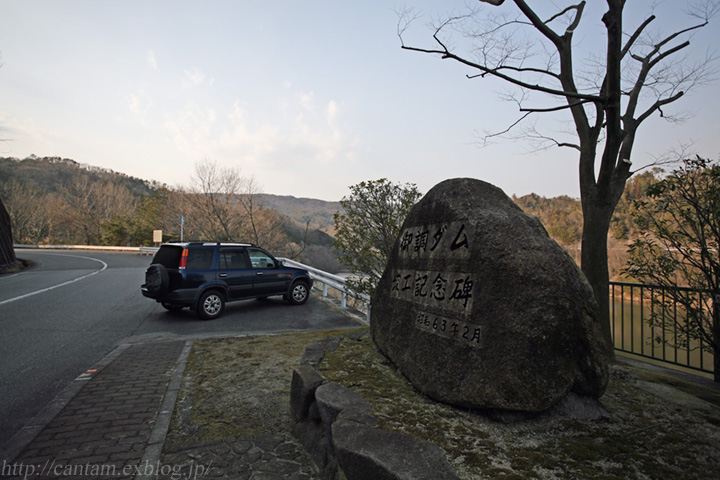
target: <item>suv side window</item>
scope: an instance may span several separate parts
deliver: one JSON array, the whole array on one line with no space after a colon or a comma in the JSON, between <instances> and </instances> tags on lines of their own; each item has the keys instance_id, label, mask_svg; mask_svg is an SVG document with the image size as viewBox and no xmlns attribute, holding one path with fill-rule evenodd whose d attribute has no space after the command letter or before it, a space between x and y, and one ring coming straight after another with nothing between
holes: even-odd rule
<instances>
[{"instance_id":1,"label":"suv side window","mask_svg":"<svg viewBox=\"0 0 720 480\"><path fill-rule=\"evenodd\" d=\"M213 250L205 248L189 248L186 267L189 270L207 270L211 268L213 256Z\"/></svg>"},{"instance_id":2,"label":"suv side window","mask_svg":"<svg viewBox=\"0 0 720 480\"><path fill-rule=\"evenodd\" d=\"M229 248L220 249L220 259L219 268L224 270L239 269L246 269L250 267L245 249Z\"/></svg>"},{"instance_id":3,"label":"suv side window","mask_svg":"<svg viewBox=\"0 0 720 480\"><path fill-rule=\"evenodd\" d=\"M253 268L275 268L275 263L274 259L264 252L258 249L248 249L249 254L251 263Z\"/></svg>"}]
</instances>

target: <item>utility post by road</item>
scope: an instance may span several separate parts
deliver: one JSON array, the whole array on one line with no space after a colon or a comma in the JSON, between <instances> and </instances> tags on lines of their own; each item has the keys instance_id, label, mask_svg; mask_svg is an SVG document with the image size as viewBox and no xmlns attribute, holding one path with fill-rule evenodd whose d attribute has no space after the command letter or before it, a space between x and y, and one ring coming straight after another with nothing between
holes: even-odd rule
<instances>
[{"instance_id":1,"label":"utility post by road","mask_svg":"<svg viewBox=\"0 0 720 480\"><path fill-rule=\"evenodd\" d=\"M714 316L713 317L713 322L712 335L714 336L715 342L720 344L720 293L715 292L714 296L713 309ZM714 381L720 383L720 356L714 351Z\"/></svg>"},{"instance_id":2,"label":"utility post by road","mask_svg":"<svg viewBox=\"0 0 720 480\"><path fill-rule=\"evenodd\" d=\"M180 228L180 240L181 242L184 241L184 230L185 218L182 214L179 218Z\"/></svg>"}]
</instances>

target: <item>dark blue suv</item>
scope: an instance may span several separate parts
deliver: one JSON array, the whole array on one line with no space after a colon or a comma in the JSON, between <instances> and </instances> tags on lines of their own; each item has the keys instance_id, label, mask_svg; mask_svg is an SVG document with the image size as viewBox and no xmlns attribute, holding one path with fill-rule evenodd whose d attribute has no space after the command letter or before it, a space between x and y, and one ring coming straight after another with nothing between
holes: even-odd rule
<instances>
[{"instance_id":1,"label":"dark blue suv","mask_svg":"<svg viewBox=\"0 0 720 480\"><path fill-rule=\"evenodd\" d=\"M264 298L275 295L282 295L285 300L294 305L304 304L308 299L312 283L309 273L305 270L284 265L262 248L251 244L214 242L210 243L192 242L188 243L170 243L162 245L146 271L145 283L141 287L142 294L159 302L166 310L175 311L190 306L202 319L215 319L221 315L226 302L254 298Z\"/></svg>"}]
</instances>

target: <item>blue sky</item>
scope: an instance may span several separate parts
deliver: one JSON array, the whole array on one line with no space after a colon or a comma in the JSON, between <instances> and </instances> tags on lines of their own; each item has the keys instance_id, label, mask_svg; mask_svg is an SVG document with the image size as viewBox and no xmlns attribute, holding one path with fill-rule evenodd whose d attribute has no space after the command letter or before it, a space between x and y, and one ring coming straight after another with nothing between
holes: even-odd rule
<instances>
[{"instance_id":1,"label":"blue sky","mask_svg":"<svg viewBox=\"0 0 720 480\"><path fill-rule=\"evenodd\" d=\"M196 163L205 160L240 169L242 175L252 176L267 193L334 200L348 194L348 185L384 177L396 182L413 182L424 192L444 179L470 176L494 183L510 194L579 195L576 153L565 148L534 152L531 144L517 140L499 140L486 147L479 146L478 135L506 128L517 116L516 106L499 98L504 85L490 80L467 80L468 69L431 56L401 50L396 31L395 3L380 1L218 1L1 0L0 11L0 155L23 158L29 155L59 156L171 185L189 184ZM694 152L716 159L720 153L720 91L717 82L695 90L676 105L693 116L679 126L654 118L641 127L633 158L637 166L678 145L694 142ZM464 0L432 1L407 2L428 18L464 7ZM702 55L720 38L720 17L693 39L692 51ZM677 2L662 2L656 13L667 29L692 24L678 13ZM601 15L586 13L590 28L579 38L588 49L604 40L597 34ZM431 47L430 34L421 19L409 34L412 42ZM645 5L632 5L645 13Z\"/></svg>"}]
</instances>

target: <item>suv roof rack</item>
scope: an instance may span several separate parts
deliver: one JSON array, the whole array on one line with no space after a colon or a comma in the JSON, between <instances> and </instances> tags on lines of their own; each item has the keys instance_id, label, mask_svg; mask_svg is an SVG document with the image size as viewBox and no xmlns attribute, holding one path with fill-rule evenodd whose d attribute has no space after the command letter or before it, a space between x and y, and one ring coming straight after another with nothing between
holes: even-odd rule
<instances>
[{"instance_id":1,"label":"suv roof rack","mask_svg":"<svg viewBox=\"0 0 720 480\"><path fill-rule=\"evenodd\" d=\"M173 240L164 243L169 244L181 246L233 246L254 247L258 247L255 244L247 242L214 242L192 241L186 241Z\"/></svg>"},{"instance_id":2,"label":"suv roof rack","mask_svg":"<svg viewBox=\"0 0 720 480\"><path fill-rule=\"evenodd\" d=\"M221 246L250 246L254 247L257 246L251 243L243 242L188 242L187 245L198 246L214 246L212 245Z\"/></svg>"}]
</instances>

